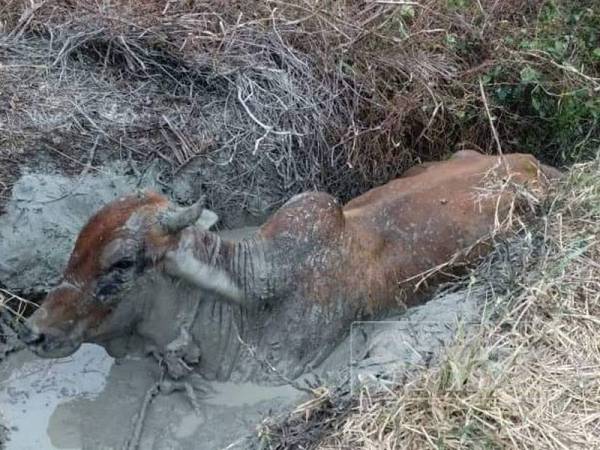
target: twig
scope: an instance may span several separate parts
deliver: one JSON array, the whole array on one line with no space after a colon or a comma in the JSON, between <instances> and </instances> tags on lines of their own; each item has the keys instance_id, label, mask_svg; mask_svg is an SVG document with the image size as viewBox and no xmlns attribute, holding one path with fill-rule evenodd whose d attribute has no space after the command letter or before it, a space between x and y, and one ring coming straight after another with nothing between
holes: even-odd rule
<instances>
[{"instance_id":1,"label":"twig","mask_svg":"<svg viewBox=\"0 0 600 450\"><path fill-rule=\"evenodd\" d=\"M46 143L47 148L57 153L65 158L82 166L85 168L86 164L82 163L82 161L75 158L71 156L66 154L60 150ZM97 172L106 175L108 175L108 173L96 167L92 167L90 168Z\"/></svg>"},{"instance_id":2,"label":"twig","mask_svg":"<svg viewBox=\"0 0 600 450\"><path fill-rule=\"evenodd\" d=\"M20 18L18 23L8 36L11 39L16 39L20 37L23 33L25 29L29 24L34 16L35 12L39 9L45 4L47 0L44 0L37 4L32 0L30 7L25 9Z\"/></svg>"},{"instance_id":3,"label":"twig","mask_svg":"<svg viewBox=\"0 0 600 450\"><path fill-rule=\"evenodd\" d=\"M27 306L32 306L36 308L39 306L35 303L20 296L0 287L0 310L4 310L7 311L20 320L24 319L22 312ZM17 310L16 310L7 304L12 301L15 300L18 302Z\"/></svg>"},{"instance_id":4,"label":"twig","mask_svg":"<svg viewBox=\"0 0 600 450\"><path fill-rule=\"evenodd\" d=\"M493 119L490 112L485 92L482 80L483 79L479 78L480 91L482 99L489 122L490 126L497 148L499 155L503 155L502 147L500 141L498 134L493 122Z\"/></svg>"},{"instance_id":5,"label":"twig","mask_svg":"<svg viewBox=\"0 0 600 450\"><path fill-rule=\"evenodd\" d=\"M252 97L253 93L250 93L246 100L243 98L241 90L239 86L237 88L237 96L238 100L250 118L258 125L262 128L268 133L272 133L276 135L281 135L285 136L292 135L300 135L290 131L281 131L275 130L273 126L267 125L259 120L252 112L249 108L246 102L248 98Z\"/></svg>"},{"instance_id":6,"label":"twig","mask_svg":"<svg viewBox=\"0 0 600 450\"><path fill-rule=\"evenodd\" d=\"M135 424L131 439L127 441L123 447L123 450L137 450L139 447L143 426L147 413L148 408L154 397L158 394L159 390L160 382L156 382L148 389L145 395L140 409L134 418Z\"/></svg>"},{"instance_id":7,"label":"twig","mask_svg":"<svg viewBox=\"0 0 600 450\"><path fill-rule=\"evenodd\" d=\"M405 6L415 6L421 7L425 6L418 2L407 1L397 0L376 0L375 3L379 4L383 4Z\"/></svg>"},{"instance_id":8,"label":"twig","mask_svg":"<svg viewBox=\"0 0 600 450\"><path fill-rule=\"evenodd\" d=\"M178 381L161 379L161 380L153 384L147 391L145 395L139 411L134 418L135 424L131 439L127 441L123 447L123 450L137 450L139 447L144 424L149 406L153 399L159 394L167 395L177 391L184 391L187 395L197 416L201 416L202 412L193 385L185 381Z\"/></svg>"},{"instance_id":9,"label":"twig","mask_svg":"<svg viewBox=\"0 0 600 450\"><path fill-rule=\"evenodd\" d=\"M43 204L47 204L59 201L74 195L75 191L80 187L86 174L88 173L90 169L95 169L92 164L94 159L96 150L100 139L100 134L96 138L94 143L90 149L88 161L80 173L78 181L73 187L70 191L63 195L56 198L38 203Z\"/></svg>"},{"instance_id":10,"label":"twig","mask_svg":"<svg viewBox=\"0 0 600 450\"><path fill-rule=\"evenodd\" d=\"M20 69L25 68L42 69L46 69L50 66L45 65L25 64L15 64L7 65L0 63L0 70L11 69Z\"/></svg>"}]
</instances>

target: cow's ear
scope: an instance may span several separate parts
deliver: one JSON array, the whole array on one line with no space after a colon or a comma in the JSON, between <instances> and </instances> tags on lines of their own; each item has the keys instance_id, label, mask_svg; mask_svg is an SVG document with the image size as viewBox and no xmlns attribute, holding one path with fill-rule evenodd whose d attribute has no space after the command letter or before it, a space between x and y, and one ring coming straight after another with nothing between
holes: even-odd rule
<instances>
[{"instance_id":1,"label":"cow's ear","mask_svg":"<svg viewBox=\"0 0 600 450\"><path fill-rule=\"evenodd\" d=\"M218 222L219 218L217 214L211 210L207 209L203 209L202 213L196 222L195 225L205 230L209 230Z\"/></svg>"},{"instance_id":2,"label":"cow's ear","mask_svg":"<svg viewBox=\"0 0 600 450\"><path fill-rule=\"evenodd\" d=\"M216 294L226 300L235 303L240 303L243 298L243 293L228 273L222 269L212 266L199 260L193 256L192 252L186 251L177 250L166 252L164 260L164 269L167 274L175 278L189 283L203 290Z\"/></svg>"}]
</instances>

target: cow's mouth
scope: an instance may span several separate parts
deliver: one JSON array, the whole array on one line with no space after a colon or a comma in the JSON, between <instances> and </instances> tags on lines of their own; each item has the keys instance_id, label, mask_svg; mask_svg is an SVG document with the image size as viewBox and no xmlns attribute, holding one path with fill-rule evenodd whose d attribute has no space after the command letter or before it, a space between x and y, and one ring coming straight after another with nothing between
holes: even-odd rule
<instances>
[{"instance_id":1,"label":"cow's mouth","mask_svg":"<svg viewBox=\"0 0 600 450\"><path fill-rule=\"evenodd\" d=\"M38 342L28 343L27 346L30 350L38 356L44 358L62 358L70 356L78 350L82 343L69 339L46 338Z\"/></svg>"},{"instance_id":2,"label":"cow's mouth","mask_svg":"<svg viewBox=\"0 0 600 450\"><path fill-rule=\"evenodd\" d=\"M40 331L35 327L21 326L18 334L20 339L27 347L30 351L43 358L60 358L70 356L78 350L82 343L82 339L75 339L71 336L63 336L62 334L46 333Z\"/></svg>"}]
</instances>

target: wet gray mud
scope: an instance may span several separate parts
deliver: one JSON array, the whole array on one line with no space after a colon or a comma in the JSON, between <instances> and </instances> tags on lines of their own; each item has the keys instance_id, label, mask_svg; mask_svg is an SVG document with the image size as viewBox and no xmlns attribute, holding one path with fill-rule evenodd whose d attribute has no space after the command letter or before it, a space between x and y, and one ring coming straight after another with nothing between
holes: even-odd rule
<instances>
[{"instance_id":1,"label":"wet gray mud","mask_svg":"<svg viewBox=\"0 0 600 450\"><path fill-rule=\"evenodd\" d=\"M121 449L133 433L135 416L146 393L160 375L157 365L153 360L145 358L120 360L119 364L100 347L92 344L85 344L72 357L50 360L39 359L27 351L21 351L0 367L0 401L4 421L10 429L10 439L6 445L7 450L70 449ZM297 399L298 393L289 386L261 386L250 383L210 383L210 392L199 394L199 412L194 411L188 398L181 392L157 396L152 402L145 421L139 449L218 449L223 448L246 435L265 413L281 411Z\"/></svg>"},{"instance_id":2,"label":"wet gray mud","mask_svg":"<svg viewBox=\"0 0 600 450\"><path fill-rule=\"evenodd\" d=\"M27 292L44 291L56 283L71 251L77 234L90 216L103 205L119 196L137 189L157 187L148 179L137 179L122 174L117 166L112 169L106 167L102 172L80 178L67 178L61 175L35 172L26 172L14 186L11 199L6 206L6 213L0 217L0 254L2 258L0 269L0 281L9 289Z\"/></svg>"},{"instance_id":3,"label":"wet gray mud","mask_svg":"<svg viewBox=\"0 0 600 450\"><path fill-rule=\"evenodd\" d=\"M47 360L38 358L26 350L10 353L0 363L0 421L8 430L7 450L50 449L122 449L133 436L136 416L149 390L161 377L162 371L155 359L148 357L128 357L115 360L101 347L87 343L69 358ZM107 175L98 174L77 178L28 172L16 183L6 214L0 217L0 252L4 266L0 268L0 284L19 292L42 292L55 283L65 263L77 233L89 216L103 204L124 193L152 185L115 172ZM460 331L476 326L480 320L479 299L475 293L459 291L452 293L441 293L425 304L377 322L356 322L328 358L304 377L313 380L316 374L321 381L330 384L345 382L355 388L361 383L387 384L399 381L413 371L435 362ZM197 394L197 409L185 391L157 395L149 405L139 441L139 449L242 449L251 447L250 436L265 416L285 414L309 395L281 382L266 383L267 377L256 376L253 382L243 382L233 376L230 381L206 381ZM229 238L247 234L250 230L225 231Z\"/></svg>"}]
</instances>

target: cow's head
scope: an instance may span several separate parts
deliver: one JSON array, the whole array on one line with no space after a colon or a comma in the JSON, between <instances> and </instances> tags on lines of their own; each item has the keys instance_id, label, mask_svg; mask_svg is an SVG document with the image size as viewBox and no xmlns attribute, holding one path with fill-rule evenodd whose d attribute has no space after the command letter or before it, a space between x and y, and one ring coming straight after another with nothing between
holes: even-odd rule
<instances>
[{"instance_id":1,"label":"cow's head","mask_svg":"<svg viewBox=\"0 0 600 450\"><path fill-rule=\"evenodd\" d=\"M172 208L164 197L153 193L140 193L113 201L94 215L80 232L69 260L61 283L50 292L39 308L29 319L20 334L21 338L32 351L43 357L62 357L70 355L78 349L82 342L101 342L121 334L134 324L141 305L136 305L123 300L142 274L160 265L166 253L177 243L179 231L193 224L208 228L216 221L216 215L204 209L200 202L187 208Z\"/></svg>"}]
</instances>

